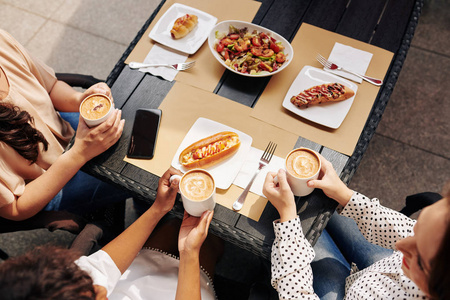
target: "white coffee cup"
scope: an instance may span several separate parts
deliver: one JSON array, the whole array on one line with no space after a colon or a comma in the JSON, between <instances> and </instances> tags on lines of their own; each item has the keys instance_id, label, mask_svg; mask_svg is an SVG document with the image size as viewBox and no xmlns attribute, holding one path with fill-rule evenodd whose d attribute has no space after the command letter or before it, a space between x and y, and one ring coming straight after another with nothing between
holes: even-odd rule
<instances>
[{"instance_id":1,"label":"white coffee cup","mask_svg":"<svg viewBox=\"0 0 450 300\"><path fill-rule=\"evenodd\" d=\"M81 102L79 110L81 115L88 127L93 127L98 125L107 120L111 114L114 108L112 100L104 94L97 93L88 96Z\"/></svg>"},{"instance_id":2,"label":"white coffee cup","mask_svg":"<svg viewBox=\"0 0 450 300\"><path fill-rule=\"evenodd\" d=\"M179 188L184 208L189 214L196 217L200 217L207 210L213 211L215 207L215 196L216 188L214 179L210 173L202 169L194 169L187 172L182 176L176 175L171 175L170 182L175 178L179 178Z\"/></svg>"},{"instance_id":3,"label":"white coffee cup","mask_svg":"<svg viewBox=\"0 0 450 300\"><path fill-rule=\"evenodd\" d=\"M289 184L294 195L299 196L305 196L310 194L315 189L307 185L307 183L310 180L318 178L321 167L321 162L319 157L316 152L310 149L306 148L298 148L293 150L286 156L285 163L286 174L287 180Z\"/></svg>"}]
</instances>

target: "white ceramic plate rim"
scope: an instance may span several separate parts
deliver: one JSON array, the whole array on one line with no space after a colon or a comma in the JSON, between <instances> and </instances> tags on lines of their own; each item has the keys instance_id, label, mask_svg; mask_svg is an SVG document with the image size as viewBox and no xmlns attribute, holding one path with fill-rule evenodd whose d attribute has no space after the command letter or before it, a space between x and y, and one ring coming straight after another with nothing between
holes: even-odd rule
<instances>
[{"instance_id":1,"label":"white ceramic plate rim","mask_svg":"<svg viewBox=\"0 0 450 300\"><path fill-rule=\"evenodd\" d=\"M292 84L285 96L282 106L288 110L306 119L330 128L337 129L342 123L349 111L355 98L358 87L356 83L350 81L321 69L310 66L304 66ZM327 103L317 105L312 105L307 108L299 108L290 102L290 97L297 95L304 90L317 85L333 82L337 82L342 84L347 87L351 88L356 94L352 97L344 101Z\"/></svg>"},{"instance_id":2,"label":"white ceramic plate rim","mask_svg":"<svg viewBox=\"0 0 450 300\"><path fill-rule=\"evenodd\" d=\"M206 40L211 29L217 23L217 18L209 14L195 8L178 3L174 3L158 21L150 32L149 37L159 43L171 48L187 54L194 54ZM176 19L186 14L193 14L198 16L198 25L186 36L177 40L172 38L170 32Z\"/></svg>"},{"instance_id":3,"label":"white ceramic plate rim","mask_svg":"<svg viewBox=\"0 0 450 300\"><path fill-rule=\"evenodd\" d=\"M174 156L171 165L184 173L189 170L185 168L179 163L179 155L186 147L199 140L219 132L226 131L231 131L237 133L241 141L241 145L236 153L228 159L218 164L206 169L213 176L217 188L222 189L228 189L236 177L244 162L247 154L250 150L252 142L252 137L240 131L228 126L206 118L198 118L192 126L181 143Z\"/></svg>"},{"instance_id":4,"label":"white ceramic plate rim","mask_svg":"<svg viewBox=\"0 0 450 300\"><path fill-rule=\"evenodd\" d=\"M218 62L222 65L227 69L237 74L249 77L265 77L274 75L280 72L286 68L290 63L293 59L294 53L293 49L291 45L285 38L273 31L264 27L251 23L243 21L233 20L228 20L219 23L216 25L214 27L211 31L208 38L208 44L211 52ZM215 35L215 31L224 32L228 32L230 24L237 28L241 28L246 27L250 30L256 30L259 32L263 32L268 33L278 41L281 41L285 48L284 52L287 56L288 59L276 72L253 75L241 73L227 66L222 59L215 49L216 40Z\"/></svg>"}]
</instances>

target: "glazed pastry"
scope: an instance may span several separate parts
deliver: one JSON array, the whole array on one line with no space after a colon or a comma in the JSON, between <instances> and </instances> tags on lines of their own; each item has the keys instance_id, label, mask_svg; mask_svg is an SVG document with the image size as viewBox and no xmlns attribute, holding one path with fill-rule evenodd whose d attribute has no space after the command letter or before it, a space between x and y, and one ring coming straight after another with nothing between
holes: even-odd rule
<instances>
[{"instance_id":1,"label":"glazed pastry","mask_svg":"<svg viewBox=\"0 0 450 300\"><path fill-rule=\"evenodd\" d=\"M329 83L312 87L303 91L295 96L291 97L290 102L299 107L322 103L329 102L333 102L342 101L352 97L354 94L353 90L339 83Z\"/></svg>"},{"instance_id":2,"label":"glazed pastry","mask_svg":"<svg viewBox=\"0 0 450 300\"><path fill-rule=\"evenodd\" d=\"M186 15L181 17L176 20L171 31L171 36L175 39L179 39L185 36L191 31L194 29L198 22L198 17L195 15L186 14Z\"/></svg>"}]
</instances>

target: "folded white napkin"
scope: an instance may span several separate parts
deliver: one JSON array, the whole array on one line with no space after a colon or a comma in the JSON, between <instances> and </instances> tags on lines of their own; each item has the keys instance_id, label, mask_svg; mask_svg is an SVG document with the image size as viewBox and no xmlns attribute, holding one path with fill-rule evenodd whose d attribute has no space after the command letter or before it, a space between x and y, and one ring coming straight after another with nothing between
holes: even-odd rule
<instances>
[{"instance_id":1,"label":"folded white napkin","mask_svg":"<svg viewBox=\"0 0 450 300\"><path fill-rule=\"evenodd\" d=\"M251 148L240 170L233 183L234 184L242 188L245 188L251 179L258 168L260 159L264 151L251 147ZM251 192L264 197L262 190L266 175L269 171L273 172L277 172L280 168L284 168L284 158L273 156L269 165L262 169L257 176L254 181L250 191Z\"/></svg>"},{"instance_id":2,"label":"folded white napkin","mask_svg":"<svg viewBox=\"0 0 450 300\"><path fill-rule=\"evenodd\" d=\"M175 50L169 48L163 45L155 44L151 49L144 61L144 63L170 64L184 63L188 58L188 54L184 54ZM149 67L145 68L140 68L139 71L144 72L148 72L156 76L159 76L163 78L168 81L173 81L175 77L179 71L173 69L168 67Z\"/></svg>"},{"instance_id":3,"label":"folded white napkin","mask_svg":"<svg viewBox=\"0 0 450 300\"><path fill-rule=\"evenodd\" d=\"M328 59L339 66L362 75L365 75L373 54L365 51L354 48L350 46L344 45L336 42L333 48ZM353 81L361 83L362 79L356 76L344 71L329 70L324 67L324 70L334 73L338 75L349 79Z\"/></svg>"}]
</instances>

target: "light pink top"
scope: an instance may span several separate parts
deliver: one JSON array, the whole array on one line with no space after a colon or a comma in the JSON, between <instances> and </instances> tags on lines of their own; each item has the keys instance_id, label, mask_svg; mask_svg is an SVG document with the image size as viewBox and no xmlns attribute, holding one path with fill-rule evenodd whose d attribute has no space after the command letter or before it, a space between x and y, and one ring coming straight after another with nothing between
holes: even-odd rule
<instances>
[{"instance_id":1,"label":"light pink top","mask_svg":"<svg viewBox=\"0 0 450 300\"><path fill-rule=\"evenodd\" d=\"M48 151L42 151L42 146L37 162L32 164L21 156L12 148L0 141L0 207L11 203L24 192L25 184L40 176L62 153L74 133L69 123L63 120L55 109L51 100L49 94L57 80L53 70L41 62L32 58L28 52L8 33L0 29L0 66L6 75L9 86L9 94L0 101L12 103L29 113L34 119L34 125L45 137L49 144Z\"/></svg>"}]
</instances>

